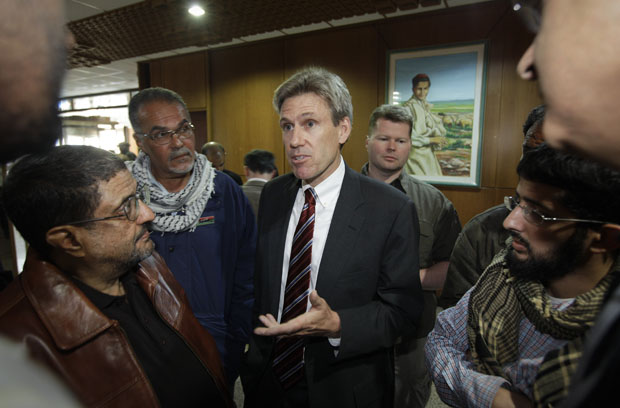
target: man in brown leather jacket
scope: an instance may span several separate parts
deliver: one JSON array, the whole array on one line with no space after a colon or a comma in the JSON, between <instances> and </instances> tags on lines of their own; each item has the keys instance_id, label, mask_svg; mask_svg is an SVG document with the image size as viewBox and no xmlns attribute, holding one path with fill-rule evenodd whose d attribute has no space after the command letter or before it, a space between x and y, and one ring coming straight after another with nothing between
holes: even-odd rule
<instances>
[{"instance_id":1,"label":"man in brown leather jacket","mask_svg":"<svg viewBox=\"0 0 620 408\"><path fill-rule=\"evenodd\" d=\"M217 350L211 336L194 318L183 291L153 247L146 225L155 215L136 197L136 183L120 158L111 153L88 146L59 146L47 153L27 156L15 164L5 182L2 197L8 216L30 245L23 273L0 294L0 334L24 343L34 358L51 367L86 406L129 406L133 407L172 406L233 406L225 382Z\"/></svg>"}]
</instances>

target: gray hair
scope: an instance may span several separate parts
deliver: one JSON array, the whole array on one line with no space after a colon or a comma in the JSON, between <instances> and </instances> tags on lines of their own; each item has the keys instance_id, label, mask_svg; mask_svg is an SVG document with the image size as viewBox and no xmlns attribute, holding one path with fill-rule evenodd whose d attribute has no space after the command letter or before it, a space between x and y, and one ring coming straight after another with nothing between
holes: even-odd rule
<instances>
[{"instance_id":1,"label":"gray hair","mask_svg":"<svg viewBox=\"0 0 620 408\"><path fill-rule=\"evenodd\" d=\"M376 127L377 121L380 119L384 119L393 122L405 123L409 125L409 135L411 134L411 130L413 126L413 118L409 110L403 106L397 105L384 104L376 108L372 113L370 117L369 123L368 136L370 137L373 133Z\"/></svg>"},{"instance_id":2,"label":"gray hair","mask_svg":"<svg viewBox=\"0 0 620 408\"><path fill-rule=\"evenodd\" d=\"M183 107L188 117L189 117L187 106L182 97L174 91L165 88L157 87L153 87L142 90L132 97L128 107L129 118L134 131L141 134L143 131L140 124L139 117L139 111L142 106L153 101L163 101L171 103L177 103Z\"/></svg>"},{"instance_id":3,"label":"gray hair","mask_svg":"<svg viewBox=\"0 0 620 408\"><path fill-rule=\"evenodd\" d=\"M319 67L310 67L296 73L278 87L274 93L273 104L276 111L280 114L282 106L286 99L307 93L313 93L324 99L330 109L333 123L336 127L346 116L353 124L353 108L350 94L344 82L339 76Z\"/></svg>"}]
</instances>

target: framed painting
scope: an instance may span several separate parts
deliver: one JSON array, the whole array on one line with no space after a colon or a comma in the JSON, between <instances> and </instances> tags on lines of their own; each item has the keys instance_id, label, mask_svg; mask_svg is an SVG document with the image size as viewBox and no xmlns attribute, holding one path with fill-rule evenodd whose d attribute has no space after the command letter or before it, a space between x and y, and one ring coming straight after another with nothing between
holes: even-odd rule
<instances>
[{"instance_id":1,"label":"framed painting","mask_svg":"<svg viewBox=\"0 0 620 408\"><path fill-rule=\"evenodd\" d=\"M412 146L405 170L419 179L435 184L480 187L480 166L486 71L486 42L481 42L452 46L388 52L387 103L403 105L413 115Z\"/></svg>"}]
</instances>

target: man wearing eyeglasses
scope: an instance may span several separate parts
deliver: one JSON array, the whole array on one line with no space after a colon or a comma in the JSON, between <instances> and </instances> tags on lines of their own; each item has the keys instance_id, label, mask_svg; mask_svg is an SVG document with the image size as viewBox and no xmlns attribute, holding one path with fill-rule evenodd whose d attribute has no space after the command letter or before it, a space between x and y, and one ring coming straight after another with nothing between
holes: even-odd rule
<instances>
[{"instance_id":1,"label":"man wearing eyeglasses","mask_svg":"<svg viewBox=\"0 0 620 408\"><path fill-rule=\"evenodd\" d=\"M620 200L620 174L591 161L562 153L543 145L524 154L517 169L520 179L514 197L505 197L505 205L511 211L503 223L511 236L508 247L497 254L473 288L466 293L456 306L441 313L426 345L427 363L439 394L444 401L452 406L501 407L553 406L565 397L582 352L583 341L609 293L619 280L620 267L617 263L620 214L611 204Z\"/></svg>"},{"instance_id":2,"label":"man wearing eyeglasses","mask_svg":"<svg viewBox=\"0 0 620 408\"><path fill-rule=\"evenodd\" d=\"M464 227L455 244L451 255L446 278L438 304L444 309L454 306L458 301L475 283L497 253L503 248L510 233L501 226L508 213L506 206L502 204L490 208L472 218ZM545 105L539 105L530 111L522 127L524 138L522 150L523 154L545 142L541 131L545 112Z\"/></svg>"},{"instance_id":3,"label":"man wearing eyeglasses","mask_svg":"<svg viewBox=\"0 0 620 408\"><path fill-rule=\"evenodd\" d=\"M548 107L549 117L544 129L550 144L586 155L616 168L620 168L620 138L617 129L617 102L620 97L618 78L620 70L620 55L617 51L620 32L620 3L616 0L513 0L515 10L522 16L527 25L536 35L535 40L522 57L517 68L519 75L525 80L538 80L542 95ZM620 381L620 287L610 297L598 320L585 347L584 356L574 380L573 389L562 407L605 406L617 393L617 386ZM587 86L570 86L584 82Z\"/></svg>"},{"instance_id":4,"label":"man wearing eyeglasses","mask_svg":"<svg viewBox=\"0 0 620 408\"><path fill-rule=\"evenodd\" d=\"M195 319L181 287L176 281L160 256L153 252L154 245L146 226L153 218L153 212L137 198L136 183L122 160L112 153L87 146L59 146L47 153L27 156L13 166L4 184L3 203L9 217L30 245L23 273L0 294L0 333L24 344L35 359L50 367L65 382L84 406L172 407L177 406L196 406L207 401L221 407L232 405L214 340Z\"/></svg>"},{"instance_id":5,"label":"man wearing eyeglasses","mask_svg":"<svg viewBox=\"0 0 620 408\"><path fill-rule=\"evenodd\" d=\"M213 168L205 156L195 151L194 129L185 103L178 94L163 88L148 88L135 95L129 103L129 115L141 153L129 167L138 184L138 192L145 202L156 214L150 225L155 246L187 294L194 313L198 320L215 339L231 387L237 376L241 356L251 330L251 309L253 301L253 267L255 248L256 226L252 209L241 189L229 177Z\"/></svg>"}]
</instances>

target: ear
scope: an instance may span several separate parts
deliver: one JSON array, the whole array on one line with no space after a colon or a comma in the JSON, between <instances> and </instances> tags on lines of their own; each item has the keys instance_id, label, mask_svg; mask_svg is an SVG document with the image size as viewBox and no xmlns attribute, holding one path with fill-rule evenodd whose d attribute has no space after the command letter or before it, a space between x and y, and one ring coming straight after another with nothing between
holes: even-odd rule
<instances>
[{"instance_id":1,"label":"ear","mask_svg":"<svg viewBox=\"0 0 620 408\"><path fill-rule=\"evenodd\" d=\"M134 132L133 137L136 143L140 150L145 151L144 146L143 147L145 137L141 137L137 136Z\"/></svg>"},{"instance_id":2,"label":"ear","mask_svg":"<svg viewBox=\"0 0 620 408\"><path fill-rule=\"evenodd\" d=\"M338 141L340 145L343 145L348 139L350 135L352 129L351 122L349 117L344 117L340 122L338 126L339 130L339 134Z\"/></svg>"},{"instance_id":3,"label":"ear","mask_svg":"<svg viewBox=\"0 0 620 408\"><path fill-rule=\"evenodd\" d=\"M365 141L365 147L368 152L368 146L370 138L370 135L367 135Z\"/></svg>"},{"instance_id":4,"label":"ear","mask_svg":"<svg viewBox=\"0 0 620 408\"><path fill-rule=\"evenodd\" d=\"M620 225L614 224L604 224L600 230L596 232L597 235L592 242L591 246L591 251L597 253L609 252L613 252L620 248Z\"/></svg>"},{"instance_id":5,"label":"ear","mask_svg":"<svg viewBox=\"0 0 620 408\"><path fill-rule=\"evenodd\" d=\"M246 179L249 178L249 169L248 167L244 165L243 167L246 178Z\"/></svg>"},{"instance_id":6,"label":"ear","mask_svg":"<svg viewBox=\"0 0 620 408\"><path fill-rule=\"evenodd\" d=\"M81 243L80 235L81 235L77 228L70 226L61 226L63 225L54 227L47 231L46 236L46 240L49 245L61 252L63 252L75 257L83 257L85 253L84 248Z\"/></svg>"}]
</instances>

